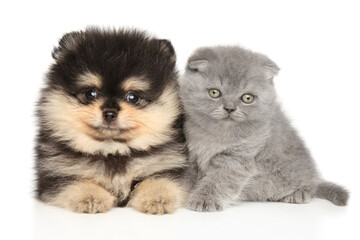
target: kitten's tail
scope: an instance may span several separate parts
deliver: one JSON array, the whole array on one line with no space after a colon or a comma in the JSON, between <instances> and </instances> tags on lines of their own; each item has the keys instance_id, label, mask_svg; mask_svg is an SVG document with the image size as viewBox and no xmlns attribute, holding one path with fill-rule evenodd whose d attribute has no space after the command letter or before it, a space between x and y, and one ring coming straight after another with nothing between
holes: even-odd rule
<instances>
[{"instance_id":1,"label":"kitten's tail","mask_svg":"<svg viewBox=\"0 0 360 240\"><path fill-rule=\"evenodd\" d=\"M343 187L333 183L324 181L319 184L318 183L317 189L315 193L315 197L328 200L332 202L334 204L338 206L343 206L347 205L347 203L349 196L349 192L344 188Z\"/></svg>"}]
</instances>

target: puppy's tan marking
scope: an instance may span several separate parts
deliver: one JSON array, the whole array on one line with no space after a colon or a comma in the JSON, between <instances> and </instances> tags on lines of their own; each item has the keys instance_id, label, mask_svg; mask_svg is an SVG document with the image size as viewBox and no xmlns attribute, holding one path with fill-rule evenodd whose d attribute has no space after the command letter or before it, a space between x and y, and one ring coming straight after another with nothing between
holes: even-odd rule
<instances>
[{"instance_id":1,"label":"puppy's tan marking","mask_svg":"<svg viewBox=\"0 0 360 240\"><path fill-rule=\"evenodd\" d=\"M110 193L100 186L90 181L84 180L86 181L80 181L76 183L70 185L66 187L59 193L51 199L45 199L49 204L66 208L73 211L80 213L92 213L90 214L98 213L102 213L107 211L114 205L115 199Z\"/></svg>"},{"instance_id":2,"label":"puppy's tan marking","mask_svg":"<svg viewBox=\"0 0 360 240\"><path fill-rule=\"evenodd\" d=\"M91 128L88 124L96 126L102 121L101 115L102 113L100 107L103 102L99 101L87 106L80 105L77 100L66 95L62 91L54 90L46 95L46 100L40 107L40 109L43 113L46 120L44 126L52 130L52 134L54 137L64 141L69 141L74 149L78 150L78 151L92 154L101 153L105 155L118 152L125 155L130 153L130 148L125 143L113 141L98 141L93 137L104 137L104 135L100 135L97 131ZM105 137L108 136L105 132Z\"/></svg>"},{"instance_id":3,"label":"puppy's tan marking","mask_svg":"<svg viewBox=\"0 0 360 240\"><path fill-rule=\"evenodd\" d=\"M52 135L58 139L71 142L73 148L81 152L93 154L100 153L106 155L110 153L119 153L125 155L130 153L130 148L138 150L149 150L151 146L156 146L170 141L174 136L172 125L180 113L179 100L175 86L169 86L164 91L157 101L142 109L138 109L130 104L124 102L120 102L119 123L120 130L116 131L105 131L100 132L89 126L97 126L101 125L102 119L101 105L103 104L102 100L98 100L90 104L85 106L81 104L75 99L58 90L54 90L46 95L46 99L40 108L43 113L46 120L44 126L52 130ZM110 139L122 139L125 141L113 141ZM106 139L100 141L97 139Z\"/></svg>"},{"instance_id":4,"label":"puppy's tan marking","mask_svg":"<svg viewBox=\"0 0 360 240\"><path fill-rule=\"evenodd\" d=\"M128 206L133 207L139 211L150 214L161 215L171 213L176 209L184 205L185 198L186 194L183 190L180 185L170 179L162 178L154 179L147 179L137 185L134 191L131 196Z\"/></svg>"},{"instance_id":5,"label":"puppy's tan marking","mask_svg":"<svg viewBox=\"0 0 360 240\"><path fill-rule=\"evenodd\" d=\"M120 103L120 107L122 110L119 114L119 118L127 122L129 127L133 128L123 133L122 137L128 140L129 147L139 150L148 150L152 146L156 146L171 140L175 133L173 132L172 125L180 113L179 102L177 92L174 86L167 87L156 102L143 109L139 109L127 103Z\"/></svg>"},{"instance_id":6,"label":"puppy's tan marking","mask_svg":"<svg viewBox=\"0 0 360 240\"><path fill-rule=\"evenodd\" d=\"M144 78L146 77L131 77L122 82L121 86L124 91L146 91L150 89L150 83Z\"/></svg>"},{"instance_id":7,"label":"puppy's tan marking","mask_svg":"<svg viewBox=\"0 0 360 240\"><path fill-rule=\"evenodd\" d=\"M83 87L94 87L101 88L102 84L102 80L103 81L100 75L95 73L87 72L84 73L78 76L78 84Z\"/></svg>"}]
</instances>

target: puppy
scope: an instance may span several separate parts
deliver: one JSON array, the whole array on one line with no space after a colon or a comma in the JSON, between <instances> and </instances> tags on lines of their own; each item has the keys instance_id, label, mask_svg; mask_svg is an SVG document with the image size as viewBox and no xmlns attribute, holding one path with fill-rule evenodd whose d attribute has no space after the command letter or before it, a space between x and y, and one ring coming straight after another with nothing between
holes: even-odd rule
<instances>
[{"instance_id":1,"label":"puppy","mask_svg":"<svg viewBox=\"0 0 360 240\"><path fill-rule=\"evenodd\" d=\"M188 166L184 151L184 137L182 133L182 115L178 96L177 75L175 68L175 53L170 41L157 39L137 30L107 30L96 28L89 28L84 31L72 32L64 35L52 53L55 63L51 65L37 106L38 130L36 149L37 198L46 203L66 208L79 213L103 213L115 206L130 206L142 212L152 214L163 214L172 212L183 204L187 194L187 185L181 179Z\"/></svg>"}]
</instances>

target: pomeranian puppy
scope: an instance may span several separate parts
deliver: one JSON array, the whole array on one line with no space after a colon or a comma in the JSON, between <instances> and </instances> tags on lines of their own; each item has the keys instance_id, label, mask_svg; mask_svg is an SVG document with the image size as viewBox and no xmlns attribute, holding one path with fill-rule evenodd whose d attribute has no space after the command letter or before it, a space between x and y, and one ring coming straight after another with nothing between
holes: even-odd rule
<instances>
[{"instance_id":1,"label":"pomeranian puppy","mask_svg":"<svg viewBox=\"0 0 360 240\"><path fill-rule=\"evenodd\" d=\"M154 38L143 32L136 30L108 30L96 28L89 28L84 31L72 32L64 35L52 53L55 63L51 65L38 103L37 114L39 127L36 148L37 197L43 202L81 213L103 213L115 206L130 206L144 213L155 214L171 213L177 208L183 205L188 191L187 184L182 180L188 166L184 151L185 140L182 131L182 113L178 95L177 74L175 67L175 53L170 41Z\"/></svg>"}]
</instances>

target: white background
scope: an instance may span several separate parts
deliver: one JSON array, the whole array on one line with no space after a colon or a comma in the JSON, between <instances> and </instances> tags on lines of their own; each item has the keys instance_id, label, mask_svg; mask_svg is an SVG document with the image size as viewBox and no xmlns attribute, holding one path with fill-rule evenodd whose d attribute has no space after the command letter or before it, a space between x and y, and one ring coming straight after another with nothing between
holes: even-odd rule
<instances>
[{"instance_id":1,"label":"white background","mask_svg":"<svg viewBox=\"0 0 360 240\"><path fill-rule=\"evenodd\" d=\"M1 107L0 130L1 212L1 239L172 239L359 239L360 191L359 157L360 119L359 113L360 73L360 8L355 1L250 1L246 2L240 1L127 1L61 1L31 1L0 1L0 101ZM226 44L238 44L266 54L278 64L282 69L275 81L283 106L311 150L324 178L344 185L352 192L348 207L337 207L326 201L317 199L306 205L296 205L276 203L242 203L218 213L199 213L181 209L172 215L162 216L150 216L139 213L132 209L113 209L107 214L87 215L75 214L59 208L47 206L33 199L33 150L35 130L34 107L47 67L52 63L51 52L53 47L64 33L81 29L89 25L95 25L116 27L132 26L147 30L159 37L171 40L177 52L179 71L183 70L187 58L196 47L207 45Z\"/></svg>"}]
</instances>

